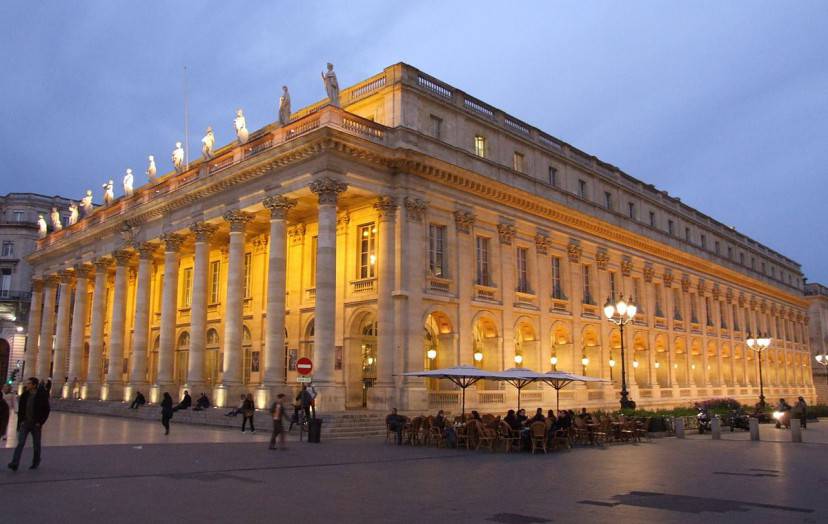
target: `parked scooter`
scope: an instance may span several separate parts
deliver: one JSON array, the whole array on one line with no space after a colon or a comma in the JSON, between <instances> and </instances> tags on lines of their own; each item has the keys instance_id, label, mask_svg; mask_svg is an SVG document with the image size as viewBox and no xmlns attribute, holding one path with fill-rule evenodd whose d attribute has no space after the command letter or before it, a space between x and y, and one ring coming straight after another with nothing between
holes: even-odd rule
<instances>
[{"instance_id":1,"label":"parked scooter","mask_svg":"<svg viewBox=\"0 0 828 524\"><path fill-rule=\"evenodd\" d=\"M737 429L742 429L748 432L750 428L749 421L749 416L740 409L737 410L731 410L728 417L728 424L730 427L730 431L733 432Z\"/></svg>"},{"instance_id":2,"label":"parked scooter","mask_svg":"<svg viewBox=\"0 0 828 524\"><path fill-rule=\"evenodd\" d=\"M711 418L706 408L704 407L697 407L698 411L697 417L699 434L703 434L707 431L711 431Z\"/></svg>"}]
</instances>

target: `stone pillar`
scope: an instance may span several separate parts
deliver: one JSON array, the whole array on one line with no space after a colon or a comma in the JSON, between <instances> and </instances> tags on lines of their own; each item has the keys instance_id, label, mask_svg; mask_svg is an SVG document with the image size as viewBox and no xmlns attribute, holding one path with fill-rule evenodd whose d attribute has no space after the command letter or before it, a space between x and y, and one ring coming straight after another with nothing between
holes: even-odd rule
<instances>
[{"instance_id":1,"label":"stone pillar","mask_svg":"<svg viewBox=\"0 0 828 524\"><path fill-rule=\"evenodd\" d=\"M316 261L316 284L314 349L315 361L314 381L319 384L317 400L326 411L339 411L344 409L344 392L334 386L334 350L336 281L335 277L336 259L336 207L339 194L347 189L347 185L332 178L324 177L310 183L310 190L318 195L318 231Z\"/></svg>"},{"instance_id":2,"label":"stone pillar","mask_svg":"<svg viewBox=\"0 0 828 524\"><path fill-rule=\"evenodd\" d=\"M280 391L286 390L285 348L286 282L286 216L289 210L295 206L296 202L280 195L265 198L263 206L270 211L270 227L267 286L265 354L265 370L263 382L265 404L271 403L269 395L274 389Z\"/></svg>"},{"instance_id":3,"label":"stone pillar","mask_svg":"<svg viewBox=\"0 0 828 524\"><path fill-rule=\"evenodd\" d=\"M116 264L114 284L112 314L110 327L109 356L109 362L104 399L109 400L121 400L123 396L123 359L125 332L125 322L127 302L127 291L129 264L133 253L122 250L116 250L113 254Z\"/></svg>"},{"instance_id":4,"label":"stone pillar","mask_svg":"<svg viewBox=\"0 0 828 524\"><path fill-rule=\"evenodd\" d=\"M149 324L149 315L151 280L151 270L153 254L155 248L154 244L144 243L136 246L139 256L136 284L134 321L131 348L132 353L129 383L127 398L131 398L135 392L147 387L147 347Z\"/></svg>"},{"instance_id":5,"label":"stone pillar","mask_svg":"<svg viewBox=\"0 0 828 524\"><path fill-rule=\"evenodd\" d=\"M93 292L88 364L86 380L82 397L86 399L98 399L100 395L103 336L105 316L107 275L108 269L111 264L111 259L100 258L94 261L95 269L95 278Z\"/></svg>"},{"instance_id":6,"label":"stone pillar","mask_svg":"<svg viewBox=\"0 0 828 524\"><path fill-rule=\"evenodd\" d=\"M38 278L32 278L32 291L27 329L27 336L25 348L25 357L24 371L18 379L18 383L23 383L28 377L33 376L36 371L39 335L41 324L42 315L43 285L43 280Z\"/></svg>"},{"instance_id":7,"label":"stone pillar","mask_svg":"<svg viewBox=\"0 0 828 524\"><path fill-rule=\"evenodd\" d=\"M160 399L164 392L168 390L173 383L173 361L175 346L175 336L177 313L178 280L180 252L180 247L184 240L183 236L171 232L160 237L165 244L164 259L164 273L159 338L158 366L156 383L152 388L156 390L151 397Z\"/></svg>"},{"instance_id":8,"label":"stone pillar","mask_svg":"<svg viewBox=\"0 0 828 524\"><path fill-rule=\"evenodd\" d=\"M475 294L476 270L474 225L476 218L470 211L454 211L456 238L456 259L457 263L454 267L454 273L457 285L459 305L458 312L458 325L453 327L459 335L459 352L457 364L479 366L479 363L474 360L473 317L474 313L471 304ZM415 361L422 367L422 355L418 355ZM422 329L418 335L422 338Z\"/></svg>"},{"instance_id":9,"label":"stone pillar","mask_svg":"<svg viewBox=\"0 0 828 524\"><path fill-rule=\"evenodd\" d=\"M66 381L66 365L67 355L69 348L69 330L70 318L72 274L67 271L61 271L60 274L59 296L54 350L54 358L52 376L52 388L53 396L58 397L62 395L63 386Z\"/></svg>"},{"instance_id":10,"label":"stone pillar","mask_svg":"<svg viewBox=\"0 0 828 524\"><path fill-rule=\"evenodd\" d=\"M52 358L53 339L55 324L55 309L56 293L60 278L56 275L51 275L45 279L42 319L38 350L36 376L44 381L50 376L50 370Z\"/></svg>"},{"instance_id":11,"label":"stone pillar","mask_svg":"<svg viewBox=\"0 0 828 524\"><path fill-rule=\"evenodd\" d=\"M201 222L191 225L190 229L195 237L195 248L193 274L193 287L191 305L191 323L189 356L186 389L194 393L202 389L205 384L205 369L204 360L206 341L207 304L207 292L209 265L209 243L216 230L217 226Z\"/></svg>"},{"instance_id":12,"label":"stone pillar","mask_svg":"<svg viewBox=\"0 0 828 524\"><path fill-rule=\"evenodd\" d=\"M395 285L395 220L398 206L395 198L390 196L381 196L373 206L378 212L379 227L378 252L379 257L377 296L377 353L378 363L377 384L370 391L373 398L369 399L369 407L376 409L387 409L394 400L393 377L395 354L395 318L393 293Z\"/></svg>"},{"instance_id":13,"label":"stone pillar","mask_svg":"<svg viewBox=\"0 0 828 524\"><path fill-rule=\"evenodd\" d=\"M224 214L224 220L230 224L227 277L227 290L224 310L225 314L224 321L225 325L224 338L224 369L222 383L220 387L223 391L217 397L226 399L234 397L243 384L242 366L243 362L242 347L242 320L243 306L242 299L244 271L244 258L245 226L252 219L251 215L234 209Z\"/></svg>"},{"instance_id":14,"label":"stone pillar","mask_svg":"<svg viewBox=\"0 0 828 524\"><path fill-rule=\"evenodd\" d=\"M79 395L80 379L82 375L82 371L84 349L86 316L87 308L88 276L91 268L87 265L78 265L74 267L75 279L75 290L74 307L69 348L69 384L64 387L63 398L75 398Z\"/></svg>"},{"instance_id":15,"label":"stone pillar","mask_svg":"<svg viewBox=\"0 0 828 524\"><path fill-rule=\"evenodd\" d=\"M423 326L419 321L423 316L423 288L429 285L425 280L427 273L426 231L427 223L425 216L428 202L417 198L405 197L403 211L406 218L400 218L400 233L397 264L400 272L401 287L407 294L406 299L399 298L395 304L400 307L397 318L397 328L401 334L400 338L403 345L405 358L401 372L414 372L423 369ZM425 379L416 377L402 377L399 404L402 409L413 410L428 410L428 398ZM457 350L458 326L452 326L454 334L446 338L447 343L442 346L442 350L449 354L449 362L456 363L458 356ZM449 265L452 258L451 254L444 267L449 273L448 278L453 279L457 286L460 274L467 278L471 275L457 272L459 268ZM451 243L450 237L445 240L449 253L453 254L456 243ZM470 354L468 363L472 362Z\"/></svg>"}]
</instances>

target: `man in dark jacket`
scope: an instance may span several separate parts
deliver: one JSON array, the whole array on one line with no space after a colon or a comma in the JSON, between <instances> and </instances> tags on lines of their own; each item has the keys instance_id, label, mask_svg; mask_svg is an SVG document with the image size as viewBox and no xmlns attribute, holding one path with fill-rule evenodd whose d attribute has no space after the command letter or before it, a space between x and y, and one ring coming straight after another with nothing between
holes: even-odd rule
<instances>
[{"instance_id":1,"label":"man in dark jacket","mask_svg":"<svg viewBox=\"0 0 828 524\"><path fill-rule=\"evenodd\" d=\"M42 427L48 418L50 412L49 395L45 388L39 386L38 378L30 377L25 384L25 390L19 399L18 414L18 443L15 449L12 462L7 465L12 471L17 471L23 449L30 433L33 439L33 460L30 469L35 469L39 466L41 458L41 437Z\"/></svg>"}]
</instances>

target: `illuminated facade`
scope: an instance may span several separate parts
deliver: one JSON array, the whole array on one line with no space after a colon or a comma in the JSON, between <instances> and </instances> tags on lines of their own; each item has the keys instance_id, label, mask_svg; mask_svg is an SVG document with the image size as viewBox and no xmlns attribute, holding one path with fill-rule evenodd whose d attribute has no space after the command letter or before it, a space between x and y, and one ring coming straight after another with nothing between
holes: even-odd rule
<instances>
[{"instance_id":1,"label":"illuminated facade","mask_svg":"<svg viewBox=\"0 0 828 524\"><path fill-rule=\"evenodd\" d=\"M162 390L212 391L219 406L243 391L254 391L261 406L277 391L296 387L296 358L312 357L321 410L458 408L458 392L445 383L400 377L400 372L465 363L498 370L520 365L539 370L569 370L614 379L612 384L563 390L560 397L565 406L616 406L619 375L620 336L599 313L608 296L633 295L639 303L637 322L625 330L631 397L642 405L675 405L699 398L729 396L753 402L758 395L758 357L744 343L748 332L767 331L775 340L763 357L766 396L813 394L802 274L794 262L605 163L403 63L341 92L341 109L321 102L292 114L290 122L252 132L246 144L233 143L217 150L214 157L137 189L63 231L46 236L30 259L36 270L34 293L42 337L30 339L26 366L44 377L53 361L56 391L88 398L122 399L146 387L154 400ZM467 394L467 404L496 412L514 403L514 392L495 383L481 383ZM524 404L553 407L554 390L524 389ZM56 287L61 289L57 316L40 315L54 306Z\"/></svg>"}]
</instances>

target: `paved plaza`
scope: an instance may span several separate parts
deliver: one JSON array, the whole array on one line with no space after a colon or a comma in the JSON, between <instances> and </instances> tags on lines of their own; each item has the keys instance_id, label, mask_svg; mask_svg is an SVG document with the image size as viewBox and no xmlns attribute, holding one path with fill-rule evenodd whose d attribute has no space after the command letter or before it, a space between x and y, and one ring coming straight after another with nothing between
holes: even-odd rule
<instances>
[{"instance_id":1,"label":"paved plaza","mask_svg":"<svg viewBox=\"0 0 828 524\"><path fill-rule=\"evenodd\" d=\"M664 438L633 445L610 445L603 449L581 448L537 456L388 445L380 439L326 441L319 445L289 441L289 451L268 451L265 431L251 435L236 430L174 425L170 437L164 437L159 423L56 412L46 425L43 463L38 471L25 469L31 456L27 447L20 472L0 471L0 510L7 522L40 521L85 522L233 521L252 522L500 522L504 523L563 522L769 522L824 522L828 517L828 502L823 495L828 485L828 423L814 424L805 432L806 444L768 441L788 434L763 425L763 442L748 442L746 433L725 434L721 442L690 434L687 439ZM0 453L4 465L10 459L12 440Z\"/></svg>"}]
</instances>

